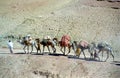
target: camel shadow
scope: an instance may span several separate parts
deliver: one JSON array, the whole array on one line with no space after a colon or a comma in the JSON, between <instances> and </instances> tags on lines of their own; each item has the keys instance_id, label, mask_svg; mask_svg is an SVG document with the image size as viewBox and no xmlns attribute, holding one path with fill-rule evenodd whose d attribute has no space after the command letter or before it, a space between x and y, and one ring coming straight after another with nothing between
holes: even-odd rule
<instances>
[{"instance_id":1,"label":"camel shadow","mask_svg":"<svg viewBox=\"0 0 120 78\"><path fill-rule=\"evenodd\" d=\"M33 55L50 55L52 53L46 52L37 53L33 52L33 53L30 54Z\"/></svg>"},{"instance_id":2,"label":"camel shadow","mask_svg":"<svg viewBox=\"0 0 120 78\"><path fill-rule=\"evenodd\" d=\"M66 55L65 55L57 53L51 53L48 55L55 56L68 56Z\"/></svg>"},{"instance_id":3,"label":"camel shadow","mask_svg":"<svg viewBox=\"0 0 120 78\"><path fill-rule=\"evenodd\" d=\"M42 53L31 53L31 55L45 55Z\"/></svg>"},{"instance_id":4,"label":"camel shadow","mask_svg":"<svg viewBox=\"0 0 120 78\"><path fill-rule=\"evenodd\" d=\"M120 9L119 7L110 7L113 9Z\"/></svg>"},{"instance_id":5,"label":"camel shadow","mask_svg":"<svg viewBox=\"0 0 120 78\"><path fill-rule=\"evenodd\" d=\"M116 64L114 65L120 66L120 64Z\"/></svg>"},{"instance_id":6,"label":"camel shadow","mask_svg":"<svg viewBox=\"0 0 120 78\"><path fill-rule=\"evenodd\" d=\"M68 55L68 58L72 59L76 59L88 61L93 61L98 62L102 62L104 61L100 61L95 59L85 58L77 57L73 55Z\"/></svg>"},{"instance_id":7,"label":"camel shadow","mask_svg":"<svg viewBox=\"0 0 120 78\"><path fill-rule=\"evenodd\" d=\"M17 53L13 53L16 54L25 54L27 53L19 52Z\"/></svg>"},{"instance_id":8,"label":"camel shadow","mask_svg":"<svg viewBox=\"0 0 120 78\"><path fill-rule=\"evenodd\" d=\"M120 66L120 61L114 61L110 64L113 64L117 66Z\"/></svg>"}]
</instances>

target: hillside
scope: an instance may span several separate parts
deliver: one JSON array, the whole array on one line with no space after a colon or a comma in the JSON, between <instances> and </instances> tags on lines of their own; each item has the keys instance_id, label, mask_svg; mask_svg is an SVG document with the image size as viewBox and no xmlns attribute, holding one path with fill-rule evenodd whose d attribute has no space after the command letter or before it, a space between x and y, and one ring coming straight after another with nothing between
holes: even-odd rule
<instances>
[{"instance_id":1,"label":"hillside","mask_svg":"<svg viewBox=\"0 0 120 78\"><path fill-rule=\"evenodd\" d=\"M18 1L10 0L5 0L0 2L0 27L1 31L0 32L1 36L5 36L10 35L18 36L20 35L24 36L28 34L31 34L34 38L38 37L42 39L45 35L49 35L53 37L55 36L59 38L60 39L63 34L68 34L71 36L72 40L76 40L80 41L82 39L86 40L90 42L93 41L97 42L102 41L106 41L113 45L114 49L118 51L120 46L118 42L119 41L120 41L120 16L120 6L119 2L114 2L114 3L106 1L86 0L48 0L50 1L44 0L31 0L27 1L17 0ZM116 7L119 9L114 9Z\"/></svg>"}]
</instances>

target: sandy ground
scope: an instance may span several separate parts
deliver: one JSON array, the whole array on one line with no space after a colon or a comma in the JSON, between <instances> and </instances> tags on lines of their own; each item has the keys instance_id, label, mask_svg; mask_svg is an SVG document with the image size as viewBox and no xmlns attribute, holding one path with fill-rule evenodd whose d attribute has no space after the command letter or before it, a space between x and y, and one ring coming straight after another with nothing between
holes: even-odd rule
<instances>
[{"instance_id":1,"label":"sandy ground","mask_svg":"<svg viewBox=\"0 0 120 78\"><path fill-rule=\"evenodd\" d=\"M119 0L111 0L117 2L111 2L107 0L100 1L94 0L31 0L27 1L23 0L0 0L0 78L119 78L120 76L120 21L120 4ZM59 50L59 48L57 48L57 55L48 55L48 52L43 55L35 55L35 48L33 54L24 54L22 47L24 47L19 44L18 44L16 39L12 39L14 43L14 47L19 49L15 49L14 52L16 54L10 54L8 49L7 48L6 41L8 41L8 38L2 38L12 35L15 37L24 36L28 34L32 34L30 35L34 38L38 38L42 39L44 36L48 35L52 37L57 37L60 39L62 35L66 34L70 35L72 40L76 40L79 41L83 39L88 41L89 42L96 41L94 42L106 41L112 45L114 52L115 57L115 61L113 63L111 56L107 62L100 62L93 60L88 60L83 59L83 55L78 59L72 57L74 54L73 50L69 55L70 56L63 56ZM86 54L88 58L90 56L89 55L86 50ZM106 55L104 52L104 58L102 59L105 59Z\"/></svg>"},{"instance_id":2,"label":"sandy ground","mask_svg":"<svg viewBox=\"0 0 120 78\"><path fill-rule=\"evenodd\" d=\"M101 62L93 60L86 59L83 59L83 55L81 53L81 57L79 59L72 56L74 55L73 51L67 56L65 56L61 55L61 51L60 53L58 48L57 50L57 54L52 55L48 55L47 49L44 55L38 54L36 56L36 51L34 50L32 54L24 54L23 50L21 49L16 49L14 50L14 54L10 54L8 49L4 48L1 48L0 51L0 78L119 78L120 76L120 59L116 57L114 62L113 63L111 58L106 62ZM86 51L87 57L89 57L89 56Z\"/></svg>"}]
</instances>

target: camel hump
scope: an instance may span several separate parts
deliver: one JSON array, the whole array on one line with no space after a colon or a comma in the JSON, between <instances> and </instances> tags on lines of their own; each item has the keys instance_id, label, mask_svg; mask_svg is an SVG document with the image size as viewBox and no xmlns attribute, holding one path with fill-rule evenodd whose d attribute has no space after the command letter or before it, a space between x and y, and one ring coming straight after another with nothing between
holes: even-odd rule
<instances>
[{"instance_id":1,"label":"camel hump","mask_svg":"<svg viewBox=\"0 0 120 78\"><path fill-rule=\"evenodd\" d=\"M28 41L32 41L32 37L29 35L28 35L24 37L24 40Z\"/></svg>"},{"instance_id":2,"label":"camel hump","mask_svg":"<svg viewBox=\"0 0 120 78\"><path fill-rule=\"evenodd\" d=\"M68 35L63 35L61 39L62 42L66 42L70 41L70 36Z\"/></svg>"},{"instance_id":3,"label":"camel hump","mask_svg":"<svg viewBox=\"0 0 120 78\"><path fill-rule=\"evenodd\" d=\"M89 44L87 41L83 40L81 41L80 41L79 45L83 47L87 47Z\"/></svg>"},{"instance_id":4,"label":"camel hump","mask_svg":"<svg viewBox=\"0 0 120 78\"><path fill-rule=\"evenodd\" d=\"M66 35L63 35L61 39L62 45L63 45L67 46L70 42L70 36Z\"/></svg>"},{"instance_id":5,"label":"camel hump","mask_svg":"<svg viewBox=\"0 0 120 78\"><path fill-rule=\"evenodd\" d=\"M100 42L99 44L98 42L98 47L101 48L103 48L107 46L111 46L106 42Z\"/></svg>"},{"instance_id":6,"label":"camel hump","mask_svg":"<svg viewBox=\"0 0 120 78\"><path fill-rule=\"evenodd\" d=\"M41 42L47 43L49 41L47 39L43 39L43 41Z\"/></svg>"},{"instance_id":7,"label":"camel hump","mask_svg":"<svg viewBox=\"0 0 120 78\"><path fill-rule=\"evenodd\" d=\"M50 40L53 39L49 36L46 36L42 39L46 39Z\"/></svg>"}]
</instances>

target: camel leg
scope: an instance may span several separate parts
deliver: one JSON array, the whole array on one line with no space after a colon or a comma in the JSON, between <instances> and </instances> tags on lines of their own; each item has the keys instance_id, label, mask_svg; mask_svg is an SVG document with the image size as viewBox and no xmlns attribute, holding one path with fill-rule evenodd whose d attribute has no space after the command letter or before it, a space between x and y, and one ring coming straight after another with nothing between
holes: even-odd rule
<instances>
[{"instance_id":1,"label":"camel leg","mask_svg":"<svg viewBox=\"0 0 120 78\"><path fill-rule=\"evenodd\" d=\"M106 62L109 57L109 51L107 51L107 57L105 61Z\"/></svg>"},{"instance_id":2,"label":"camel leg","mask_svg":"<svg viewBox=\"0 0 120 78\"><path fill-rule=\"evenodd\" d=\"M63 54L64 53L62 49L63 49L62 45L60 50Z\"/></svg>"},{"instance_id":3,"label":"camel leg","mask_svg":"<svg viewBox=\"0 0 120 78\"><path fill-rule=\"evenodd\" d=\"M50 49L48 45L47 47L50 54Z\"/></svg>"},{"instance_id":4,"label":"camel leg","mask_svg":"<svg viewBox=\"0 0 120 78\"><path fill-rule=\"evenodd\" d=\"M37 47L34 43L34 45L37 50Z\"/></svg>"},{"instance_id":5,"label":"camel leg","mask_svg":"<svg viewBox=\"0 0 120 78\"><path fill-rule=\"evenodd\" d=\"M111 56L112 54L113 60L114 62L114 58L113 51L110 51Z\"/></svg>"},{"instance_id":6,"label":"camel leg","mask_svg":"<svg viewBox=\"0 0 120 78\"><path fill-rule=\"evenodd\" d=\"M55 54L56 52L56 48L53 49L55 49L54 52Z\"/></svg>"},{"instance_id":7,"label":"camel leg","mask_svg":"<svg viewBox=\"0 0 120 78\"><path fill-rule=\"evenodd\" d=\"M68 47L69 51L68 51L67 55L70 53L71 49L71 47Z\"/></svg>"},{"instance_id":8,"label":"camel leg","mask_svg":"<svg viewBox=\"0 0 120 78\"><path fill-rule=\"evenodd\" d=\"M41 48L40 44L38 44L38 48L36 45L36 49L40 51L40 55L41 54L41 50L40 46ZM38 52L37 53L38 55Z\"/></svg>"},{"instance_id":9,"label":"camel leg","mask_svg":"<svg viewBox=\"0 0 120 78\"><path fill-rule=\"evenodd\" d=\"M99 58L99 54L101 51L100 49L98 52L98 56ZM100 62L100 57L99 60Z\"/></svg>"},{"instance_id":10,"label":"camel leg","mask_svg":"<svg viewBox=\"0 0 120 78\"><path fill-rule=\"evenodd\" d=\"M40 48L40 52L41 54L41 50Z\"/></svg>"},{"instance_id":11,"label":"camel leg","mask_svg":"<svg viewBox=\"0 0 120 78\"><path fill-rule=\"evenodd\" d=\"M36 45L34 44L35 47L37 51L37 55L38 53L38 49Z\"/></svg>"},{"instance_id":12,"label":"camel leg","mask_svg":"<svg viewBox=\"0 0 120 78\"><path fill-rule=\"evenodd\" d=\"M100 62L100 57L98 55L97 57Z\"/></svg>"},{"instance_id":13,"label":"camel leg","mask_svg":"<svg viewBox=\"0 0 120 78\"><path fill-rule=\"evenodd\" d=\"M27 46L27 52L28 50L27 54L29 54L29 46Z\"/></svg>"},{"instance_id":14,"label":"camel leg","mask_svg":"<svg viewBox=\"0 0 120 78\"><path fill-rule=\"evenodd\" d=\"M81 49L81 51L83 54L85 59L86 59L85 52L84 54L84 49Z\"/></svg>"},{"instance_id":15,"label":"camel leg","mask_svg":"<svg viewBox=\"0 0 120 78\"><path fill-rule=\"evenodd\" d=\"M30 53L30 55L33 51L33 44L31 47L32 49Z\"/></svg>"},{"instance_id":16,"label":"camel leg","mask_svg":"<svg viewBox=\"0 0 120 78\"><path fill-rule=\"evenodd\" d=\"M64 47L64 50L63 55L65 55L66 47Z\"/></svg>"},{"instance_id":17,"label":"camel leg","mask_svg":"<svg viewBox=\"0 0 120 78\"><path fill-rule=\"evenodd\" d=\"M38 53L38 48L37 50L37 55Z\"/></svg>"},{"instance_id":18,"label":"camel leg","mask_svg":"<svg viewBox=\"0 0 120 78\"><path fill-rule=\"evenodd\" d=\"M93 57L93 53L91 49L88 49L88 51L90 54L90 59L94 58Z\"/></svg>"},{"instance_id":19,"label":"camel leg","mask_svg":"<svg viewBox=\"0 0 120 78\"><path fill-rule=\"evenodd\" d=\"M95 58L94 56L95 61L97 58L99 62L100 60L100 58L96 52L94 54Z\"/></svg>"},{"instance_id":20,"label":"camel leg","mask_svg":"<svg viewBox=\"0 0 120 78\"><path fill-rule=\"evenodd\" d=\"M31 50L30 55L33 51L33 45L31 46Z\"/></svg>"},{"instance_id":21,"label":"camel leg","mask_svg":"<svg viewBox=\"0 0 120 78\"><path fill-rule=\"evenodd\" d=\"M56 53L56 49L54 45L53 50L54 48L54 53Z\"/></svg>"},{"instance_id":22,"label":"camel leg","mask_svg":"<svg viewBox=\"0 0 120 78\"><path fill-rule=\"evenodd\" d=\"M38 51L40 51L41 54L41 50L39 50L37 48L37 53L38 55Z\"/></svg>"},{"instance_id":23,"label":"camel leg","mask_svg":"<svg viewBox=\"0 0 120 78\"><path fill-rule=\"evenodd\" d=\"M53 51L54 54L56 51L56 50L55 46L51 46L51 47Z\"/></svg>"},{"instance_id":24,"label":"camel leg","mask_svg":"<svg viewBox=\"0 0 120 78\"><path fill-rule=\"evenodd\" d=\"M84 51L82 51L85 59L86 59L86 57Z\"/></svg>"},{"instance_id":25,"label":"camel leg","mask_svg":"<svg viewBox=\"0 0 120 78\"><path fill-rule=\"evenodd\" d=\"M72 45L72 48L75 54L77 47L77 46L74 45L74 42Z\"/></svg>"},{"instance_id":26,"label":"camel leg","mask_svg":"<svg viewBox=\"0 0 120 78\"><path fill-rule=\"evenodd\" d=\"M102 52L102 61L103 59L103 50Z\"/></svg>"},{"instance_id":27,"label":"camel leg","mask_svg":"<svg viewBox=\"0 0 120 78\"><path fill-rule=\"evenodd\" d=\"M93 52L90 53L90 58L93 58Z\"/></svg>"},{"instance_id":28,"label":"camel leg","mask_svg":"<svg viewBox=\"0 0 120 78\"><path fill-rule=\"evenodd\" d=\"M43 44L43 55L44 53L45 46Z\"/></svg>"},{"instance_id":29,"label":"camel leg","mask_svg":"<svg viewBox=\"0 0 120 78\"><path fill-rule=\"evenodd\" d=\"M26 49L26 44L23 49L26 55L25 47Z\"/></svg>"},{"instance_id":30,"label":"camel leg","mask_svg":"<svg viewBox=\"0 0 120 78\"><path fill-rule=\"evenodd\" d=\"M100 59L97 52L95 51L93 56L95 57L92 57L96 60L97 58L100 62Z\"/></svg>"}]
</instances>

